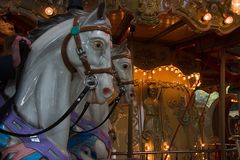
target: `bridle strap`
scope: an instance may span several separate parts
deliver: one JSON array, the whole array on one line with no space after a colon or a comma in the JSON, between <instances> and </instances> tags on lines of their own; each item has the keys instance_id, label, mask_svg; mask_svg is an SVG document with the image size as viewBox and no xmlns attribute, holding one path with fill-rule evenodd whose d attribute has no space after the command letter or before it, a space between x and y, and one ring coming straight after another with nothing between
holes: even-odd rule
<instances>
[{"instance_id":1,"label":"bridle strap","mask_svg":"<svg viewBox=\"0 0 240 160\"><path fill-rule=\"evenodd\" d=\"M81 32L86 32L95 30L99 30L111 35L112 33L110 29L106 27L102 26L84 26L82 27L81 28Z\"/></svg>"},{"instance_id":2,"label":"bridle strap","mask_svg":"<svg viewBox=\"0 0 240 160\"><path fill-rule=\"evenodd\" d=\"M125 58L132 59L131 55L127 54L118 54L111 57L112 61L113 60Z\"/></svg>"},{"instance_id":3,"label":"bridle strap","mask_svg":"<svg viewBox=\"0 0 240 160\"><path fill-rule=\"evenodd\" d=\"M113 63L113 60L112 62L112 66L114 73L113 71L114 75L115 80L116 79L118 87L119 86L121 86L121 80L116 70L116 68Z\"/></svg>"},{"instance_id":4,"label":"bridle strap","mask_svg":"<svg viewBox=\"0 0 240 160\"><path fill-rule=\"evenodd\" d=\"M67 55L67 45L72 36L70 35L72 34L68 34L64 39L61 49L61 53L63 61L65 65L70 72L71 73L77 72L76 71L76 70L72 64L70 62Z\"/></svg>"},{"instance_id":5,"label":"bridle strap","mask_svg":"<svg viewBox=\"0 0 240 160\"><path fill-rule=\"evenodd\" d=\"M130 80L132 81L121 81L121 85L127 85L134 84L134 80Z\"/></svg>"},{"instance_id":6,"label":"bridle strap","mask_svg":"<svg viewBox=\"0 0 240 160\"><path fill-rule=\"evenodd\" d=\"M113 63L114 62L112 62L112 67L114 71L114 76L118 84L118 86L127 85L134 84L134 81L133 80L129 81L122 81L117 72ZM113 60L125 58L132 59L131 55L129 54L118 54L116 55L115 55L111 57L112 61L114 61Z\"/></svg>"},{"instance_id":7,"label":"bridle strap","mask_svg":"<svg viewBox=\"0 0 240 160\"><path fill-rule=\"evenodd\" d=\"M87 75L91 74L91 67L88 62L86 53L84 53L86 52L82 53L82 55L79 55L79 59L80 59L85 69L85 74Z\"/></svg>"},{"instance_id":8,"label":"bridle strap","mask_svg":"<svg viewBox=\"0 0 240 160\"><path fill-rule=\"evenodd\" d=\"M92 69L89 63L88 64L87 56L85 51L83 51L81 40L79 33L81 32L85 32L89 31L98 30L102 31L108 34L111 34L111 30L108 28L103 26L97 25L99 26L87 26L79 27L79 21L80 17L78 16L79 17L75 17L73 21L73 29L72 27L74 33L68 34L64 39L61 51L63 61L68 70L72 73L76 72L76 70L72 64L71 64L67 55L67 45L72 36L74 37L74 40L77 48L76 49L77 55L78 53L79 58L83 65L85 70L85 75L96 74L100 74L104 73L113 75L113 71L111 67L108 68Z\"/></svg>"},{"instance_id":9,"label":"bridle strap","mask_svg":"<svg viewBox=\"0 0 240 160\"><path fill-rule=\"evenodd\" d=\"M113 73L113 69L109 67L110 68L105 68L95 69L91 69L90 72L85 72L86 75L96 74L100 74L104 73L112 75Z\"/></svg>"},{"instance_id":10,"label":"bridle strap","mask_svg":"<svg viewBox=\"0 0 240 160\"><path fill-rule=\"evenodd\" d=\"M82 54L84 55L80 56L80 59L82 63L85 68L85 75L97 74L101 74L104 73L111 74L112 76L113 72L112 68L108 67L110 68L103 68L95 69L91 69L91 68L88 62L86 54Z\"/></svg>"}]
</instances>

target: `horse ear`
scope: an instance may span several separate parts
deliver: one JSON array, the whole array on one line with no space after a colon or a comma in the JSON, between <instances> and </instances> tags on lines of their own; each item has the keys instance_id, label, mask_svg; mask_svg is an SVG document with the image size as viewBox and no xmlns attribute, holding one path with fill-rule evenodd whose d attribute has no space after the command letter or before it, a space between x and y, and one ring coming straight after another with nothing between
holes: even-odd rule
<instances>
[{"instance_id":1,"label":"horse ear","mask_svg":"<svg viewBox=\"0 0 240 160\"><path fill-rule=\"evenodd\" d=\"M121 44L121 46L125 47L122 49L127 50L128 49L128 45L127 40L126 38Z\"/></svg>"},{"instance_id":2,"label":"horse ear","mask_svg":"<svg viewBox=\"0 0 240 160\"><path fill-rule=\"evenodd\" d=\"M102 19L104 17L105 9L105 2L101 2L98 7L97 12L97 19Z\"/></svg>"},{"instance_id":3,"label":"horse ear","mask_svg":"<svg viewBox=\"0 0 240 160\"><path fill-rule=\"evenodd\" d=\"M119 46L120 50L125 51L123 50L128 50L127 41L127 39L124 40L124 42L123 40Z\"/></svg>"},{"instance_id":4,"label":"horse ear","mask_svg":"<svg viewBox=\"0 0 240 160\"><path fill-rule=\"evenodd\" d=\"M104 17L105 11L105 2L101 2L98 6L88 17L83 24L84 25L90 25L94 24L97 20L101 20L104 19L105 15Z\"/></svg>"}]
</instances>

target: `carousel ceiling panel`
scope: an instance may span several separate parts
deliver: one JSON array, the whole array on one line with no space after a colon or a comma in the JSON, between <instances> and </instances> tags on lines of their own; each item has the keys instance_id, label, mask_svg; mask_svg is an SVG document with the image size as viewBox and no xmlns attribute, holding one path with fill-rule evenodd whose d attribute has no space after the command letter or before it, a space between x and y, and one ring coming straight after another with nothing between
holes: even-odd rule
<instances>
[{"instance_id":1,"label":"carousel ceiling panel","mask_svg":"<svg viewBox=\"0 0 240 160\"><path fill-rule=\"evenodd\" d=\"M158 25L148 26L150 25L140 24L134 24L136 25L136 29L134 33L134 36L137 38L152 38L156 36L164 31L171 26L177 23L180 19L180 18L176 16L173 16L165 14L160 16L160 23Z\"/></svg>"},{"instance_id":2,"label":"carousel ceiling panel","mask_svg":"<svg viewBox=\"0 0 240 160\"><path fill-rule=\"evenodd\" d=\"M184 25L184 26L178 28L162 37L161 36L161 40L168 41L179 41L184 39L189 38L195 35L197 33L195 32L190 28L189 27L188 25Z\"/></svg>"},{"instance_id":3,"label":"carousel ceiling panel","mask_svg":"<svg viewBox=\"0 0 240 160\"><path fill-rule=\"evenodd\" d=\"M145 44L142 42L131 42L130 46L128 47L130 48L134 58L134 65L139 68L145 70L153 69L153 68L164 65L170 65L173 57L172 53L168 47L159 45L158 43L151 43Z\"/></svg>"}]
</instances>

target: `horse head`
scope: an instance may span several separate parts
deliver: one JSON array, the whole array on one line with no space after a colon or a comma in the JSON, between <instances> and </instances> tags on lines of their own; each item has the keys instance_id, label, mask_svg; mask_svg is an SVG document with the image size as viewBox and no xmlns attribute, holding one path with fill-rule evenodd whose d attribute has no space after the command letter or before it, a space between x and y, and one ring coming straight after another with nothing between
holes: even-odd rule
<instances>
[{"instance_id":1,"label":"horse head","mask_svg":"<svg viewBox=\"0 0 240 160\"><path fill-rule=\"evenodd\" d=\"M109 20L104 16L105 4L101 3L98 8L91 13L86 19L79 17L75 18L73 23L73 27L71 31L72 37L69 41L66 50L70 62L80 75L82 77L88 77L85 80L85 85L90 85L92 88L90 96L90 103L96 103L101 104L105 102L109 98L112 96L114 90L112 81L111 56L111 50L112 46L110 24Z\"/></svg>"},{"instance_id":2,"label":"horse head","mask_svg":"<svg viewBox=\"0 0 240 160\"><path fill-rule=\"evenodd\" d=\"M127 47L127 41L125 41L121 44L119 45L114 45L113 50L112 62L115 69L116 74L116 78L118 85L122 85L125 86L126 90L126 95L125 97L127 102L129 103L131 102L134 95L133 75L133 67L131 53L129 49Z\"/></svg>"}]
</instances>

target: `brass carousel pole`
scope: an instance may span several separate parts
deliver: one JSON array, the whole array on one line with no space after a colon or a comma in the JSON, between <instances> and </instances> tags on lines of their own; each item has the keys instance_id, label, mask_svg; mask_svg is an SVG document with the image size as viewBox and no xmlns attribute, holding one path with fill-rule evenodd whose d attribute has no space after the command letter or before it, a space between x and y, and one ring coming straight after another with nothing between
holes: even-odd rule
<instances>
[{"instance_id":1,"label":"brass carousel pole","mask_svg":"<svg viewBox=\"0 0 240 160\"><path fill-rule=\"evenodd\" d=\"M131 159L133 156L133 101L132 103L128 105L128 151L127 158ZM130 29L131 36L133 36L133 32L135 31L135 26L131 26ZM131 51L133 51L133 48L131 43L130 47L131 45ZM132 62L133 64L133 61Z\"/></svg>"},{"instance_id":2,"label":"brass carousel pole","mask_svg":"<svg viewBox=\"0 0 240 160\"><path fill-rule=\"evenodd\" d=\"M133 106L134 105L130 104L128 106L128 151L127 158L131 159L133 154L133 147L132 142L133 144L132 138L133 140L132 134L133 136L132 130L133 132L132 126L133 128L133 119L132 121L133 113Z\"/></svg>"},{"instance_id":3,"label":"brass carousel pole","mask_svg":"<svg viewBox=\"0 0 240 160\"><path fill-rule=\"evenodd\" d=\"M224 148L225 150L225 96L226 92L225 81L225 51L226 50L222 49L220 51L221 64L220 69L220 97L219 114L219 120L220 124L219 131L219 138L221 145L221 160L225 160L226 158L226 154Z\"/></svg>"},{"instance_id":4,"label":"brass carousel pole","mask_svg":"<svg viewBox=\"0 0 240 160\"><path fill-rule=\"evenodd\" d=\"M138 124L139 128L139 146L140 146L139 148L141 152L144 152L144 146L142 138L143 136L142 137L143 128L142 124L143 116L142 118L143 109L142 111L143 105L143 81L140 81L139 86L140 89L139 89L137 93L139 94L138 100L137 98L139 104L137 105L138 107L139 115L138 113L139 118L139 122L138 120L139 126ZM144 159L144 155L140 156L140 159L142 160Z\"/></svg>"}]
</instances>

